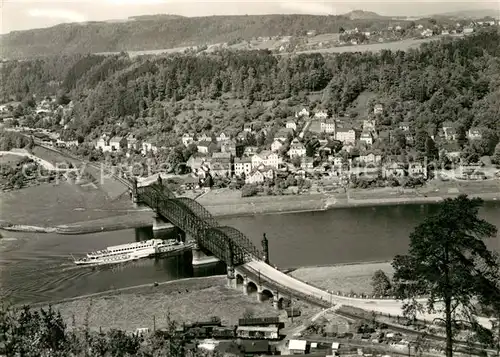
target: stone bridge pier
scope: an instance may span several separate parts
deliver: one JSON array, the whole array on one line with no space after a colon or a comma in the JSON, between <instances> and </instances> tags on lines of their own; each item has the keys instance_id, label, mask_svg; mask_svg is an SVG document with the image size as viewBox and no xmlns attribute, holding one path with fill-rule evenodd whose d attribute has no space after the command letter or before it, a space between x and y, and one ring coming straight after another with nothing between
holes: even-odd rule
<instances>
[{"instance_id":1,"label":"stone bridge pier","mask_svg":"<svg viewBox=\"0 0 500 357\"><path fill-rule=\"evenodd\" d=\"M190 242L193 244L192 253L192 265L195 267L204 265L215 264L219 262L220 262L220 260L214 256L210 254L206 254L199 246L195 241L190 240L189 236L187 234L186 236L186 243Z\"/></svg>"},{"instance_id":2,"label":"stone bridge pier","mask_svg":"<svg viewBox=\"0 0 500 357\"><path fill-rule=\"evenodd\" d=\"M267 286L259 281L255 281L239 273L232 267L230 275L228 270L228 286L242 291L244 295L250 296L255 295L256 300L261 303L271 302L276 310L281 309L283 306L284 296L281 295L278 290Z\"/></svg>"},{"instance_id":3,"label":"stone bridge pier","mask_svg":"<svg viewBox=\"0 0 500 357\"><path fill-rule=\"evenodd\" d=\"M153 235L156 239L157 238L161 236L174 236L177 230L175 226L170 222L166 219L157 213L156 213L153 219Z\"/></svg>"}]
</instances>

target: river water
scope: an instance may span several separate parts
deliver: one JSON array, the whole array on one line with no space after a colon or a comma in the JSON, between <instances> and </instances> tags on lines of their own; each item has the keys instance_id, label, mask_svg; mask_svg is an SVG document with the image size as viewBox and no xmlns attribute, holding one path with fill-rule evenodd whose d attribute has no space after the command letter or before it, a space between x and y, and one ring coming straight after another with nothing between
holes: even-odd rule
<instances>
[{"instance_id":1,"label":"river water","mask_svg":"<svg viewBox=\"0 0 500 357\"><path fill-rule=\"evenodd\" d=\"M71 254L79 255L108 246L136 241L152 237L151 227L137 230L127 230L85 235L64 235L3 232L5 238L0 241L0 278L2 298L15 303L31 303L68 298L105 291L111 289L196 276L204 276L224 273L224 264L193 269L191 262L191 253L163 259L149 259L129 263L116 267L101 267L97 268L77 267L72 263ZM271 264L284 268L386 260L391 260L394 255L406 253L409 241L408 237L413 228L434 208L430 205L401 205L336 209L327 211L242 217L219 220L223 224L233 226L248 236L258 246L264 232L268 236ZM500 202L488 202L480 213L483 217L500 228ZM490 248L500 252L500 235L486 242Z\"/></svg>"}]
</instances>

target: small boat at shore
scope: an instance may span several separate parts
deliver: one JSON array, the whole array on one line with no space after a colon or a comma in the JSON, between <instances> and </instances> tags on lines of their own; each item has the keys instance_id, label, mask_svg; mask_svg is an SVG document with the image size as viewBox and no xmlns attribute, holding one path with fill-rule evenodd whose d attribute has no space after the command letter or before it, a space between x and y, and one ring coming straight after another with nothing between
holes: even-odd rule
<instances>
[{"instance_id":1,"label":"small boat at shore","mask_svg":"<svg viewBox=\"0 0 500 357\"><path fill-rule=\"evenodd\" d=\"M183 249L185 244L174 239L168 240L152 239L149 240L107 247L106 249L89 253L84 258L78 259L73 258L76 265L81 265L90 266L112 264L123 263L153 256L167 252Z\"/></svg>"}]
</instances>

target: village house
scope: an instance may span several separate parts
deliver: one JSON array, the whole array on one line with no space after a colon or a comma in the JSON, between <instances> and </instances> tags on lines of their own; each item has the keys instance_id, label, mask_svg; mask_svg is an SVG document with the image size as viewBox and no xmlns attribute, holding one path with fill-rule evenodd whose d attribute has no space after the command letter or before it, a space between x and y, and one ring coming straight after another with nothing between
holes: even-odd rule
<instances>
[{"instance_id":1,"label":"village house","mask_svg":"<svg viewBox=\"0 0 500 357\"><path fill-rule=\"evenodd\" d=\"M364 131L363 133L362 131L360 138L360 142L361 142L367 145L371 146L373 143L373 137L371 133L371 132Z\"/></svg>"},{"instance_id":2,"label":"village house","mask_svg":"<svg viewBox=\"0 0 500 357\"><path fill-rule=\"evenodd\" d=\"M374 132L376 131L376 121L373 119L366 119L364 120L363 121L363 131Z\"/></svg>"},{"instance_id":3,"label":"village house","mask_svg":"<svg viewBox=\"0 0 500 357\"><path fill-rule=\"evenodd\" d=\"M204 154L208 154L214 151L215 151L216 145L210 141L201 141L196 144L198 152Z\"/></svg>"},{"instance_id":4,"label":"village house","mask_svg":"<svg viewBox=\"0 0 500 357\"><path fill-rule=\"evenodd\" d=\"M143 143L142 141L142 147L141 152L144 156L145 155L150 152L151 152L154 154L156 154L158 150L157 146L153 145L152 143L148 141L144 141Z\"/></svg>"},{"instance_id":5,"label":"village house","mask_svg":"<svg viewBox=\"0 0 500 357\"><path fill-rule=\"evenodd\" d=\"M267 180L272 181L274 178L274 171L273 167L270 167L262 164L257 167L256 167L249 173L245 179L245 183L251 184L262 183L266 181Z\"/></svg>"},{"instance_id":6,"label":"village house","mask_svg":"<svg viewBox=\"0 0 500 357\"><path fill-rule=\"evenodd\" d=\"M191 156L187 161L186 165L190 168L192 173L198 174L198 172L204 163L205 162L205 158L196 154L195 155L191 155Z\"/></svg>"},{"instance_id":7,"label":"village house","mask_svg":"<svg viewBox=\"0 0 500 357\"><path fill-rule=\"evenodd\" d=\"M57 139L56 141L56 145L62 147L70 147L77 146L79 145L78 140L65 140Z\"/></svg>"},{"instance_id":8,"label":"village house","mask_svg":"<svg viewBox=\"0 0 500 357\"><path fill-rule=\"evenodd\" d=\"M246 156L250 157L256 154L259 149L258 147L254 146L246 146L244 150L243 155Z\"/></svg>"},{"instance_id":9,"label":"village house","mask_svg":"<svg viewBox=\"0 0 500 357\"><path fill-rule=\"evenodd\" d=\"M273 143L271 145L271 151L274 152L278 152L284 145L284 141L283 141L279 139L274 139Z\"/></svg>"},{"instance_id":10,"label":"village house","mask_svg":"<svg viewBox=\"0 0 500 357\"><path fill-rule=\"evenodd\" d=\"M375 151L371 152L367 152L364 154L359 156L358 159L360 161L366 164L380 164L382 160L382 156L379 152Z\"/></svg>"},{"instance_id":11,"label":"village house","mask_svg":"<svg viewBox=\"0 0 500 357\"><path fill-rule=\"evenodd\" d=\"M379 114L383 114L383 106L380 104L376 104L374 107L374 114L378 115Z\"/></svg>"},{"instance_id":12,"label":"village house","mask_svg":"<svg viewBox=\"0 0 500 357\"><path fill-rule=\"evenodd\" d=\"M288 140L289 136L293 136L294 132L293 129L287 128L282 128L274 135L274 139L278 139L284 141L282 142L286 142Z\"/></svg>"},{"instance_id":13,"label":"village house","mask_svg":"<svg viewBox=\"0 0 500 357\"><path fill-rule=\"evenodd\" d=\"M109 142L110 148L111 146L111 151L120 151L125 148L127 148L127 141L125 137L118 136L114 136L116 137L111 138Z\"/></svg>"},{"instance_id":14,"label":"village house","mask_svg":"<svg viewBox=\"0 0 500 357\"><path fill-rule=\"evenodd\" d=\"M384 176L385 178L394 177L404 177L405 173L405 171L403 165L399 163L390 163L383 168Z\"/></svg>"},{"instance_id":15,"label":"village house","mask_svg":"<svg viewBox=\"0 0 500 357\"><path fill-rule=\"evenodd\" d=\"M342 156L338 155L333 158L333 165L337 167L342 167L344 163L344 158Z\"/></svg>"},{"instance_id":16,"label":"village house","mask_svg":"<svg viewBox=\"0 0 500 357\"><path fill-rule=\"evenodd\" d=\"M300 112L296 113L298 112L295 113L295 117L299 118L300 117L309 117L310 115L309 111L307 109L303 108Z\"/></svg>"},{"instance_id":17,"label":"village house","mask_svg":"<svg viewBox=\"0 0 500 357\"><path fill-rule=\"evenodd\" d=\"M482 139L482 131L480 128L476 127L473 127L468 130L467 136L469 140L478 140Z\"/></svg>"},{"instance_id":18,"label":"village house","mask_svg":"<svg viewBox=\"0 0 500 357\"><path fill-rule=\"evenodd\" d=\"M281 164L282 163L282 159L275 153L273 153L269 151L263 151L259 153L252 156L251 161L252 159L252 168L255 168L261 165L269 166L274 168L277 169L280 163Z\"/></svg>"},{"instance_id":19,"label":"village house","mask_svg":"<svg viewBox=\"0 0 500 357\"><path fill-rule=\"evenodd\" d=\"M131 135L127 136L127 149L130 150L139 150L140 146L139 140L133 134L129 134Z\"/></svg>"},{"instance_id":20,"label":"village house","mask_svg":"<svg viewBox=\"0 0 500 357\"><path fill-rule=\"evenodd\" d=\"M248 157L244 157L240 159L238 158L237 157L234 161L234 172L236 176L241 177L244 173L246 177L252 170L252 160Z\"/></svg>"},{"instance_id":21,"label":"village house","mask_svg":"<svg viewBox=\"0 0 500 357\"><path fill-rule=\"evenodd\" d=\"M231 164L227 162L219 162L212 160L210 160L209 165L211 174L216 177L230 177L231 175Z\"/></svg>"},{"instance_id":22,"label":"village house","mask_svg":"<svg viewBox=\"0 0 500 357\"><path fill-rule=\"evenodd\" d=\"M297 130L297 124L293 121L287 121L285 126L287 129L291 129L295 131Z\"/></svg>"},{"instance_id":23,"label":"village house","mask_svg":"<svg viewBox=\"0 0 500 357\"><path fill-rule=\"evenodd\" d=\"M253 128L252 124L244 124L243 127L243 132L247 133L251 133L253 132Z\"/></svg>"},{"instance_id":24,"label":"village house","mask_svg":"<svg viewBox=\"0 0 500 357\"><path fill-rule=\"evenodd\" d=\"M354 144L356 140L356 132L354 129L340 128L336 130L336 140L340 141L345 144L350 143L350 144Z\"/></svg>"},{"instance_id":25,"label":"village house","mask_svg":"<svg viewBox=\"0 0 500 357\"><path fill-rule=\"evenodd\" d=\"M309 157L306 157L302 159L300 167L304 170L307 171L313 170L314 166L313 165L314 159Z\"/></svg>"},{"instance_id":26,"label":"village house","mask_svg":"<svg viewBox=\"0 0 500 357\"><path fill-rule=\"evenodd\" d=\"M422 29L425 27L421 24L418 24L417 27L418 29Z\"/></svg>"},{"instance_id":27,"label":"village house","mask_svg":"<svg viewBox=\"0 0 500 357\"><path fill-rule=\"evenodd\" d=\"M463 29L463 33L466 34L470 34L474 32L474 28L470 27L466 27Z\"/></svg>"},{"instance_id":28,"label":"village house","mask_svg":"<svg viewBox=\"0 0 500 357\"><path fill-rule=\"evenodd\" d=\"M306 155L306 149L304 145L296 138L294 139L293 139L290 145L290 148L288 152L288 156L291 158L298 157L302 157Z\"/></svg>"},{"instance_id":29,"label":"village house","mask_svg":"<svg viewBox=\"0 0 500 357\"><path fill-rule=\"evenodd\" d=\"M201 134L196 136L196 141L199 142L204 141L212 141L212 137L205 132L204 132Z\"/></svg>"},{"instance_id":30,"label":"village house","mask_svg":"<svg viewBox=\"0 0 500 357\"><path fill-rule=\"evenodd\" d=\"M401 122L399 125L399 129L405 132L411 131L410 130L410 123L408 122Z\"/></svg>"},{"instance_id":31,"label":"village house","mask_svg":"<svg viewBox=\"0 0 500 357\"><path fill-rule=\"evenodd\" d=\"M328 118L328 115L326 111L319 111L315 113L314 116L315 119L324 120Z\"/></svg>"},{"instance_id":32,"label":"village house","mask_svg":"<svg viewBox=\"0 0 500 357\"><path fill-rule=\"evenodd\" d=\"M96 142L96 146L95 146L97 150L102 150L102 152L111 152L110 139L109 135L105 134L103 134Z\"/></svg>"},{"instance_id":33,"label":"village house","mask_svg":"<svg viewBox=\"0 0 500 357\"><path fill-rule=\"evenodd\" d=\"M314 120L312 120L310 121L307 126L307 131L318 134L323 132L322 130L321 121L312 119Z\"/></svg>"},{"instance_id":34,"label":"village house","mask_svg":"<svg viewBox=\"0 0 500 357\"><path fill-rule=\"evenodd\" d=\"M412 134L408 132L405 135L405 139L407 144L411 144L410 145L414 143L414 138Z\"/></svg>"},{"instance_id":35,"label":"village house","mask_svg":"<svg viewBox=\"0 0 500 357\"><path fill-rule=\"evenodd\" d=\"M421 32L421 36L426 37L431 37L433 35L433 31L429 29L425 29L425 30Z\"/></svg>"},{"instance_id":36,"label":"village house","mask_svg":"<svg viewBox=\"0 0 500 357\"><path fill-rule=\"evenodd\" d=\"M278 168L280 164L282 164L283 160L277 153L273 153L271 152L266 150L259 153L258 156L262 159L261 164L277 169ZM258 160L254 160L255 154L253 158L252 156L252 167L258 166L253 164L259 161Z\"/></svg>"},{"instance_id":37,"label":"village house","mask_svg":"<svg viewBox=\"0 0 500 357\"><path fill-rule=\"evenodd\" d=\"M408 168L408 172L409 176L414 177L423 177L425 180L427 177L427 170L426 166L420 163L410 163Z\"/></svg>"},{"instance_id":38,"label":"village house","mask_svg":"<svg viewBox=\"0 0 500 357\"><path fill-rule=\"evenodd\" d=\"M236 156L236 144L234 141L230 140L226 141L221 143L221 151L225 153L230 153L233 157Z\"/></svg>"},{"instance_id":39,"label":"village house","mask_svg":"<svg viewBox=\"0 0 500 357\"><path fill-rule=\"evenodd\" d=\"M221 132L216 138L217 142L222 142L228 140L230 140L230 136L223 132Z\"/></svg>"},{"instance_id":40,"label":"village house","mask_svg":"<svg viewBox=\"0 0 500 357\"><path fill-rule=\"evenodd\" d=\"M214 152L212 153L211 162L230 163L232 159L231 153L221 152Z\"/></svg>"},{"instance_id":41,"label":"village house","mask_svg":"<svg viewBox=\"0 0 500 357\"><path fill-rule=\"evenodd\" d=\"M183 145L187 147L188 146L192 143L194 142L194 136L191 134L187 133L183 134L181 141L182 140Z\"/></svg>"},{"instance_id":42,"label":"village house","mask_svg":"<svg viewBox=\"0 0 500 357\"><path fill-rule=\"evenodd\" d=\"M456 124L452 122L444 122L442 126L443 133L447 141L452 141L456 140L457 136Z\"/></svg>"},{"instance_id":43,"label":"village house","mask_svg":"<svg viewBox=\"0 0 500 357\"><path fill-rule=\"evenodd\" d=\"M336 123L334 119L324 119L326 120L322 120L320 123L321 132L324 132L328 134L335 134L336 130Z\"/></svg>"}]
</instances>

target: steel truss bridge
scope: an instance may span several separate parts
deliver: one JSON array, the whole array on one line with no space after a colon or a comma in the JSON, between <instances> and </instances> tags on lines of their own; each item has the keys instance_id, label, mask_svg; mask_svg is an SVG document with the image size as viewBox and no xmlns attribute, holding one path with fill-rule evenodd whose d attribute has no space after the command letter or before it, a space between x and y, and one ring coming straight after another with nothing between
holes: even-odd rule
<instances>
[{"instance_id":1,"label":"steel truss bridge","mask_svg":"<svg viewBox=\"0 0 500 357\"><path fill-rule=\"evenodd\" d=\"M228 265L234 267L242 265L253 260L260 260L263 256L263 252L258 249L245 235L233 227L225 226L221 226L211 213L195 200L184 197L177 197L173 192L163 185L160 180L146 186L142 186L138 187L136 182L133 182L132 189L138 203L144 204L155 210L157 214L182 230L197 243L200 248L211 252L214 256Z\"/></svg>"}]
</instances>

